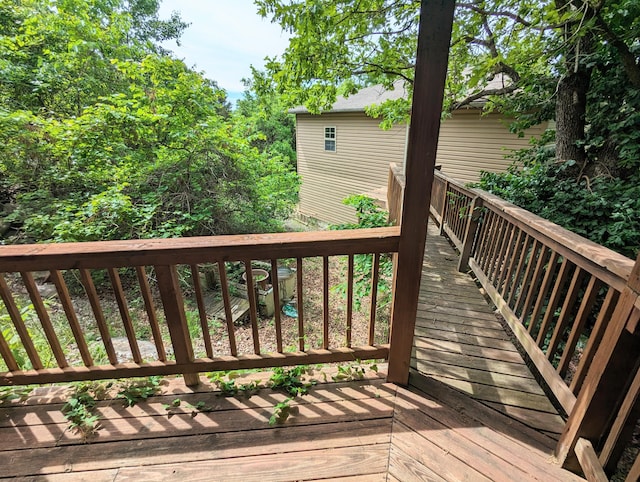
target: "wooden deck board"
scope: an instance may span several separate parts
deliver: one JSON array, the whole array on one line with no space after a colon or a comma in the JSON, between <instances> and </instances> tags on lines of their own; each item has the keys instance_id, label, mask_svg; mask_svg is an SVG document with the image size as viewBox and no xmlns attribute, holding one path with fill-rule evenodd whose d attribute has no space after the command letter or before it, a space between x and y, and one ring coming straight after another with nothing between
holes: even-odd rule
<instances>
[{"instance_id":1,"label":"wooden deck board","mask_svg":"<svg viewBox=\"0 0 640 482\"><path fill-rule=\"evenodd\" d=\"M458 460L465 465L472 465L475 471L467 480L481 480L485 477L491 480L559 480L581 480L580 478L562 469L553 462L549 440L539 432L496 412L477 401L426 376L413 372L410 384L421 388L398 389L391 446L399 442L400 448L406 447L402 438L407 430L412 432L411 439L416 451L420 450L424 443L420 438L427 439L441 449L432 451L429 456L438 458L435 464L441 464L447 468L438 474L447 480L460 480L459 474L454 471ZM428 465L431 469L435 466L433 461Z\"/></svg>"},{"instance_id":2,"label":"wooden deck board","mask_svg":"<svg viewBox=\"0 0 640 482\"><path fill-rule=\"evenodd\" d=\"M445 238L438 235L437 227L430 225L424 259L419 308L417 317L412 364L418 371L462 392L491 408L532 428L551 434L561 433L564 422L553 405L538 384L527 365L513 345L511 339L472 279L468 274L457 272L457 256Z\"/></svg>"}]
</instances>

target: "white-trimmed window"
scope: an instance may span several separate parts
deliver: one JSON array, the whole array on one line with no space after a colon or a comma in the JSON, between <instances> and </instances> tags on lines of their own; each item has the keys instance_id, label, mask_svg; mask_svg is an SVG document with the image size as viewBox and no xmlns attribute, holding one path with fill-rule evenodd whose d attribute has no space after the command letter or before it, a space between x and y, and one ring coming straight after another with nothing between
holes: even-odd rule
<instances>
[{"instance_id":1,"label":"white-trimmed window","mask_svg":"<svg viewBox=\"0 0 640 482\"><path fill-rule=\"evenodd\" d=\"M324 127L324 150L329 151L336 152L336 129L335 125L330 127Z\"/></svg>"}]
</instances>

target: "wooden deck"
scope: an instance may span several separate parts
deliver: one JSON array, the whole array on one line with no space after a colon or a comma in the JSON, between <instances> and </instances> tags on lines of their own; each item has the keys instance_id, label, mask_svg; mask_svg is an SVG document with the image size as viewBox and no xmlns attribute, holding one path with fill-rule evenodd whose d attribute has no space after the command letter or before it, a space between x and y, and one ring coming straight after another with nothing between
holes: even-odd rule
<instances>
[{"instance_id":1,"label":"wooden deck","mask_svg":"<svg viewBox=\"0 0 640 482\"><path fill-rule=\"evenodd\" d=\"M437 228L430 225L424 262L413 352L412 365L418 371L461 391L489 407L508 415L514 419L540 431L550 438L549 445L553 447L564 426L564 421L539 385L503 327L470 276L457 271L457 256L446 239L438 234Z\"/></svg>"},{"instance_id":2,"label":"wooden deck","mask_svg":"<svg viewBox=\"0 0 640 482\"><path fill-rule=\"evenodd\" d=\"M124 408L120 399L99 402L102 428L87 441L69 431L60 411L62 399L55 394L31 398L27 405L0 408L0 463L2 477L39 481L80 481L239 480L397 480L401 481L422 480L580 480L553 464L545 436L493 410L432 378L415 374L408 390L384 382L384 372L365 380L340 383L321 383L293 404L292 414L282 426L270 427L268 423L274 404L285 399L283 394L264 389L250 398L239 397L225 398L203 385L197 393L185 388L177 380L165 388L164 393L132 408ZM187 403L194 405L202 400L211 411L193 414ZM168 413L164 405L180 397L182 407Z\"/></svg>"},{"instance_id":3,"label":"wooden deck","mask_svg":"<svg viewBox=\"0 0 640 482\"><path fill-rule=\"evenodd\" d=\"M564 422L547 399L470 277L457 273L455 255L446 241L431 230L425 260L410 387L404 388L385 382L385 373L368 372L366 380L324 384L321 372L314 376L321 382L293 403L290 417L281 425L269 426L268 421L275 404L284 400L285 395L265 388L252 397L222 397L206 383L193 390L185 387L181 380L171 382L160 395L129 409L119 400L104 400L97 405L102 427L89 441L69 431L61 410L63 399L59 392L42 390L23 404L0 406L0 478L41 481L103 481L214 480L237 481L316 480L363 480L367 481L458 480L582 480L555 465L551 452ZM207 406L204 412L191 409L201 401ZM177 397L181 402L179 408L166 410Z\"/></svg>"}]
</instances>

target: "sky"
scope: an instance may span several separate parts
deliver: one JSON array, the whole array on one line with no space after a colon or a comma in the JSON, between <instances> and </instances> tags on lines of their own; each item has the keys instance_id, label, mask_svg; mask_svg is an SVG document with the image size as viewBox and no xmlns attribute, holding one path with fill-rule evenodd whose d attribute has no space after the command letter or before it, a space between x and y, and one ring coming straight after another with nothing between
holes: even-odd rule
<instances>
[{"instance_id":1,"label":"sky","mask_svg":"<svg viewBox=\"0 0 640 482\"><path fill-rule=\"evenodd\" d=\"M183 59L188 66L204 72L206 77L216 81L220 87L225 89L232 104L240 97L244 89L241 79L251 77L250 65L263 68L265 56L274 56L283 53L288 44L288 35L281 30L280 26L260 17L252 0L162 0L160 11L161 18L168 18L173 10L180 12L183 20L191 24L184 32L178 47L174 41L163 44L179 58Z\"/></svg>"}]
</instances>

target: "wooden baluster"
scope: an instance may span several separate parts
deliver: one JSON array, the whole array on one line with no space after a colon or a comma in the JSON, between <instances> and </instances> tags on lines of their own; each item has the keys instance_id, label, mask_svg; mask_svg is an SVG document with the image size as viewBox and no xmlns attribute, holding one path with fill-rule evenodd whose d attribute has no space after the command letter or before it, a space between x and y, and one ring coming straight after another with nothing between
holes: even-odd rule
<instances>
[{"instance_id":1,"label":"wooden baluster","mask_svg":"<svg viewBox=\"0 0 640 482\"><path fill-rule=\"evenodd\" d=\"M485 267L488 263L491 250L493 246L492 241L495 236L496 228L498 217L493 211L489 211L486 220L486 230L483 237L480 252L480 256L478 260L480 268L485 272Z\"/></svg>"},{"instance_id":2,"label":"wooden baluster","mask_svg":"<svg viewBox=\"0 0 640 482\"><path fill-rule=\"evenodd\" d=\"M28 292L33 305L41 323L43 330L48 341L59 368L64 368L69 366L47 311L36 285L31 272L21 272L21 276Z\"/></svg>"},{"instance_id":3,"label":"wooden baluster","mask_svg":"<svg viewBox=\"0 0 640 482\"><path fill-rule=\"evenodd\" d=\"M640 452L636 457L636 458L631 468L628 473L627 477L624 482L634 482L640 480Z\"/></svg>"},{"instance_id":4,"label":"wooden baluster","mask_svg":"<svg viewBox=\"0 0 640 482\"><path fill-rule=\"evenodd\" d=\"M489 244L489 240L491 236L493 223L495 219L495 213L492 211L488 211L484 217L476 251L474 257L478 265L478 266L482 266L486 259L487 255L487 251Z\"/></svg>"},{"instance_id":5,"label":"wooden baluster","mask_svg":"<svg viewBox=\"0 0 640 482\"><path fill-rule=\"evenodd\" d=\"M79 269L82 283L90 303L109 361L113 365L118 363L117 357L112 343L111 336L107 323L103 314L97 292L89 271L85 269Z\"/></svg>"},{"instance_id":6,"label":"wooden baluster","mask_svg":"<svg viewBox=\"0 0 640 482\"><path fill-rule=\"evenodd\" d=\"M226 269L226 265L224 261L218 261L218 268L221 287L227 327L230 346L230 351L233 356L237 356L237 348L235 334L235 328L234 326L231 305Z\"/></svg>"},{"instance_id":7,"label":"wooden baluster","mask_svg":"<svg viewBox=\"0 0 640 482\"><path fill-rule=\"evenodd\" d=\"M555 311L561 298L563 285L566 283L570 269L570 262L564 257L552 290L538 334L536 341L539 347L543 346L547 332L555 315Z\"/></svg>"},{"instance_id":8,"label":"wooden baluster","mask_svg":"<svg viewBox=\"0 0 640 482\"><path fill-rule=\"evenodd\" d=\"M578 394L590 367L598 346L600 346L607 325L613 314L619 298L619 292L612 288L609 288L606 295L603 303L582 355L575 373L570 384L570 388L574 394Z\"/></svg>"},{"instance_id":9,"label":"wooden baluster","mask_svg":"<svg viewBox=\"0 0 640 482\"><path fill-rule=\"evenodd\" d=\"M329 349L329 261L328 256L323 256L323 343L322 347L325 349Z\"/></svg>"},{"instance_id":10,"label":"wooden baluster","mask_svg":"<svg viewBox=\"0 0 640 482\"><path fill-rule=\"evenodd\" d=\"M19 371L20 369L2 332L0 329L0 353L9 371Z\"/></svg>"},{"instance_id":11,"label":"wooden baluster","mask_svg":"<svg viewBox=\"0 0 640 482\"><path fill-rule=\"evenodd\" d=\"M373 346L375 341L375 326L377 306L377 296L379 276L380 257L380 253L375 253L374 255L372 272L371 291L371 304L370 308L369 331L368 342L369 346Z\"/></svg>"},{"instance_id":12,"label":"wooden baluster","mask_svg":"<svg viewBox=\"0 0 640 482\"><path fill-rule=\"evenodd\" d=\"M482 199L476 196L472 201L470 207L470 211L468 214L468 221L466 224L464 236L462 239L462 248L460 251L460 255L458 265L458 272L466 272L469 268L468 261L470 256L478 226L481 213L480 210L482 206Z\"/></svg>"},{"instance_id":13,"label":"wooden baluster","mask_svg":"<svg viewBox=\"0 0 640 482\"><path fill-rule=\"evenodd\" d=\"M598 278L591 276L580 305L579 309L577 313L570 333L564 348L557 370L561 377L564 377L566 373L574 353L576 346L583 331L590 313L596 300L596 298L602 284Z\"/></svg>"},{"instance_id":14,"label":"wooden baluster","mask_svg":"<svg viewBox=\"0 0 640 482\"><path fill-rule=\"evenodd\" d=\"M449 182L445 180L442 195L442 209L441 222L439 228L439 235L443 236L442 235L444 231L444 225L447 224L448 210L448 197L449 199L448 192Z\"/></svg>"},{"instance_id":15,"label":"wooden baluster","mask_svg":"<svg viewBox=\"0 0 640 482\"><path fill-rule=\"evenodd\" d=\"M304 317L303 288L303 265L302 258L296 258L296 264L297 270L296 274L297 278L297 301L298 323L298 333L299 351L305 351Z\"/></svg>"},{"instance_id":16,"label":"wooden baluster","mask_svg":"<svg viewBox=\"0 0 640 482\"><path fill-rule=\"evenodd\" d=\"M83 334L82 329L77 318L67 287L61 274L57 269L50 271L50 278L54 284L64 311L78 347L84 365L88 367L93 366L93 361Z\"/></svg>"},{"instance_id":17,"label":"wooden baluster","mask_svg":"<svg viewBox=\"0 0 640 482\"><path fill-rule=\"evenodd\" d=\"M126 299L119 275L115 268L108 268L107 271L109 275L121 317L130 347L133 360L137 363L141 363L142 359L138 344L134 327L128 308Z\"/></svg>"},{"instance_id":18,"label":"wooden baluster","mask_svg":"<svg viewBox=\"0 0 640 482\"><path fill-rule=\"evenodd\" d=\"M254 347L254 353L260 356L260 346L258 324L257 304L256 295L256 291L253 280L253 275L252 271L251 260L245 260L243 263L245 267L247 286L247 294L249 299L250 309L250 318L252 330L252 335Z\"/></svg>"},{"instance_id":19,"label":"wooden baluster","mask_svg":"<svg viewBox=\"0 0 640 482\"><path fill-rule=\"evenodd\" d=\"M640 397L640 370L637 370L634 377L624 398L600 453L599 460L603 466L609 468L612 473L614 472L623 450L626 444L621 444L620 440L629 440L633 434L634 429L640 413L640 408L638 404Z\"/></svg>"},{"instance_id":20,"label":"wooden baluster","mask_svg":"<svg viewBox=\"0 0 640 482\"><path fill-rule=\"evenodd\" d=\"M472 256L477 264L479 264L484 253L482 249L483 244L485 240L488 227L488 222L491 215L491 211L486 211L481 218L481 222L479 219L479 224L478 233L474 242L472 250Z\"/></svg>"},{"instance_id":21,"label":"wooden baluster","mask_svg":"<svg viewBox=\"0 0 640 482\"><path fill-rule=\"evenodd\" d=\"M557 252L552 251L549 261L547 262L547 266L540 290L538 292L536 302L532 313L530 319L528 330L530 334L534 335L533 327L537 326L537 319L547 298L547 294L550 288L553 277L556 272L558 256Z\"/></svg>"},{"instance_id":22,"label":"wooden baluster","mask_svg":"<svg viewBox=\"0 0 640 482\"><path fill-rule=\"evenodd\" d=\"M163 305L166 320L172 342L176 363L184 367L183 377L186 385L191 386L198 385L200 381L198 373L193 371L191 366L194 360L193 348L187 324L182 293L180 289L178 276L175 265L157 265L154 267L157 277L159 290Z\"/></svg>"},{"instance_id":23,"label":"wooden baluster","mask_svg":"<svg viewBox=\"0 0 640 482\"><path fill-rule=\"evenodd\" d=\"M509 295L506 300L508 305L510 306L518 290L517 288L520 286L520 280L533 239L527 234L524 240L521 251L519 253L520 258L512 279L510 281L511 286L509 290Z\"/></svg>"},{"instance_id":24,"label":"wooden baluster","mask_svg":"<svg viewBox=\"0 0 640 482\"><path fill-rule=\"evenodd\" d=\"M564 336L564 333L571 319L571 313L576 303L585 273L581 268L576 267L570 285L569 290L565 296L561 311L556 323L553 334L546 353L548 359L552 361L555 355L559 345Z\"/></svg>"},{"instance_id":25,"label":"wooden baluster","mask_svg":"<svg viewBox=\"0 0 640 482\"><path fill-rule=\"evenodd\" d=\"M528 259L526 269L522 278L521 287L515 301L513 312L518 316L518 312L521 305L526 299L525 294L531 290L531 277L534 271L534 267L538 265L538 257L541 257L541 253L542 243L535 239L530 251L530 255Z\"/></svg>"},{"instance_id":26,"label":"wooden baluster","mask_svg":"<svg viewBox=\"0 0 640 482\"><path fill-rule=\"evenodd\" d=\"M539 288L541 281L542 271L548 256L548 251L547 247L541 244L540 250L532 277L530 282L528 285L527 295L519 319L523 325L526 321L527 314L531 308L535 295L541 296ZM529 323L529 328L531 325L531 320ZM530 329L528 333L532 333Z\"/></svg>"},{"instance_id":27,"label":"wooden baluster","mask_svg":"<svg viewBox=\"0 0 640 482\"><path fill-rule=\"evenodd\" d=\"M503 217L499 217L497 223L491 243L491 247L489 251L489 255L487 257L487 261L483 270L487 276L487 278L491 280L490 275L493 271L497 262L497 256L499 252L501 242L503 241L503 231L508 223Z\"/></svg>"},{"instance_id":28,"label":"wooden baluster","mask_svg":"<svg viewBox=\"0 0 640 482\"><path fill-rule=\"evenodd\" d=\"M347 347L351 348L352 344L352 328L353 306L353 296L354 274L354 255L349 255L348 258L347 283L347 295L346 306L347 328L346 337Z\"/></svg>"},{"instance_id":29,"label":"wooden baluster","mask_svg":"<svg viewBox=\"0 0 640 482\"><path fill-rule=\"evenodd\" d=\"M500 236L497 244L498 244L493 261L489 270L487 273L487 277L497 289L497 279L504 263L504 252L506 249L508 240L510 239L510 234L513 230L514 226L505 219L503 225L500 231Z\"/></svg>"},{"instance_id":30,"label":"wooden baluster","mask_svg":"<svg viewBox=\"0 0 640 482\"><path fill-rule=\"evenodd\" d=\"M522 230L518 228L518 232L515 243L509 251L508 255L508 266L506 272L504 273L499 281L498 286L503 285L500 294L504 300L511 287L511 282L514 270L517 265L525 234Z\"/></svg>"},{"instance_id":31,"label":"wooden baluster","mask_svg":"<svg viewBox=\"0 0 640 482\"><path fill-rule=\"evenodd\" d=\"M16 305L10 290L2 274L0 274L0 296L4 303L8 313L18 334L29 359L34 369L38 370L43 368L42 362L25 325L19 310Z\"/></svg>"},{"instance_id":32,"label":"wooden baluster","mask_svg":"<svg viewBox=\"0 0 640 482\"><path fill-rule=\"evenodd\" d=\"M618 408L618 402L629 386L629 376L622 376L636 373L640 359L640 337L638 333L638 323L640 319L640 255L638 255L626 285L621 294L613 314L607 325L602 341L593 360L574 407L566 423L555 451L558 459L563 466L569 468L577 468L575 446L579 439L600 440ZM616 444L625 442L619 439Z\"/></svg>"},{"instance_id":33,"label":"wooden baluster","mask_svg":"<svg viewBox=\"0 0 640 482\"><path fill-rule=\"evenodd\" d=\"M512 260L512 254L515 247L516 233L522 233L517 226L513 224L510 225L509 235L504 247L504 251L500 255L501 262L500 267L496 275L498 276L495 285L497 291L499 292L503 289L503 284L509 265Z\"/></svg>"},{"instance_id":34,"label":"wooden baluster","mask_svg":"<svg viewBox=\"0 0 640 482\"><path fill-rule=\"evenodd\" d=\"M211 337L209 329L204 300L203 296L198 267L197 265L190 265L190 269L192 278L192 282L194 287L200 322L206 354L209 358L213 358L213 351L211 341Z\"/></svg>"},{"instance_id":35,"label":"wooden baluster","mask_svg":"<svg viewBox=\"0 0 640 482\"><path fill-rule=\"evenodd\" d=\"M144 266L136 266L136 271L138 282L148 318L149 323L158 357L159 361L166 361L166 352L165 350L161 332L157 318L152 295Z\"/></svg>"},{"instance_id":36,"label":"wooden baluster","mask_svg":"<svg viewBox=\"0 0 640 482\"><path fill-rule=\"evenodd\" d=\"M278 353L283 353L283 346L280 309L279 283L278 274L277 259L271 259L271 277L274 301L274 322L276 335L277 349Z\"/></svg>"}]
</instances>

